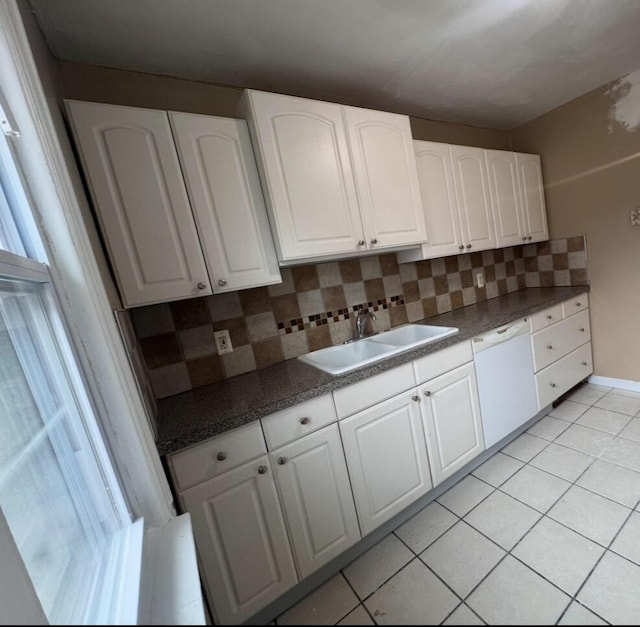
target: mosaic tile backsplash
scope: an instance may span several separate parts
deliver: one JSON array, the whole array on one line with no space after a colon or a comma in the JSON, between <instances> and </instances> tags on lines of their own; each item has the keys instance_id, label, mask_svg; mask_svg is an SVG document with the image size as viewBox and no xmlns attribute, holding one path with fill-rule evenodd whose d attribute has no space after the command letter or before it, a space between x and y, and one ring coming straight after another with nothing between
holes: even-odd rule
<instances>
[{"instance_id":1,"label":"mosaic tile backsplash","mask_svg":"<svg viewBox=\"0 0 640 627\"><path fill-rule=\"evenodd\" d=\"M568 238L402 264L398 264L395 253L281 269L283 283L275 285L131 309L133 324L154 393L159 399L280 362L314 350L341 343L354 336L356 312L360 309L375 311L376 321L367 321L367 330L378 332L528 287L588 285L585 237ZM217 355L213 331L228 329L234 352ZM483 288L474 287L474 276L481 271L486 282Z\"/></svg>"}]
</instances>

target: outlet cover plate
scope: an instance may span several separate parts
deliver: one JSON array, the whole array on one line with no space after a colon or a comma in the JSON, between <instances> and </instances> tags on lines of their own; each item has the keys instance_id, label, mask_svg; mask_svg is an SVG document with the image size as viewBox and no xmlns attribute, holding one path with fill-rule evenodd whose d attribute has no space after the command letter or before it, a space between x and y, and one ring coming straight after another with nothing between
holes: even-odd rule
<instances>
[{"instance_id":1,"label":"outlet cover plate","mask_svg":"<svg viewBox=\"0 0 640 627\"><path fill-rule=\"evenodd\" d=\"M214 331L214 339L216 346L217 352L219 355L228 353L233 352L233 348L228 330Z\"/></svg>"}]
</instances>

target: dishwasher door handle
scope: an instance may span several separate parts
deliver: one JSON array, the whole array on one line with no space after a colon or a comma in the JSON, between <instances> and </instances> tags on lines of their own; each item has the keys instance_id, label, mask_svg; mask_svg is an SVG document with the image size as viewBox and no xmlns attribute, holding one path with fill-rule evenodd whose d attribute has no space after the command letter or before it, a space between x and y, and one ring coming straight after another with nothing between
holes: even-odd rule
<instances>
[{"instance_id":1,"label":"dishwasher door handle","mask_svg":"<svg viewBox=\"0 0 640 627\"><path fill-rule=\"evenodd\" d=\"M526 326L526 322L520 322L492 332L483 336L479 336L478 341L488 347L488 346L501 343L524 332Z\"/></svg>"}]
</instances>

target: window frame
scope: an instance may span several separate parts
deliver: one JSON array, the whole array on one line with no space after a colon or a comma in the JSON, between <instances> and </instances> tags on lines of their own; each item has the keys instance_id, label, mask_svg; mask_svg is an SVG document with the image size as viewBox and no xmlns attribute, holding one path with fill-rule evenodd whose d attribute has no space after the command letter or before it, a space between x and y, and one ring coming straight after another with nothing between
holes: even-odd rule
<instances>
[{"instance_id":1,"label":"window frame","mask_svg":"<svg viewBox=\"0 0 640 627\"><path fill-rule=\"evenodd\" d=\"M58 99L48 66L46 47L27 3L15 0L0 1L0 74L4 109L10 112L21 137L12 144L12 153L27 184L34 222L41 237L49 264L49 274L69 341L94 408L105 445L111 453L129 516L137 521L124 529L137 532L137 536L123 534L120 543L137 560L133 565L113 559L114 596L105 602L108 607L133 608L134 600L130 593L135 590L139 622L147 624L157 600L165 611L153 624L165 621L189 624L205 624L204 609L189 514L177 516L173 498L155 443L146 412L114 315L106 283L91 243L96 240L89 207L57 103ZM46 619L2 513L0 511L0 556L11 569L0 569L0 602L4 618L16 624L46 624ZM32 280L44 279L36 261L21 268L17 258L3 256L4 272L26 272ZM103 622L138 622L124 617L116 608ZM36 59L45 75L42 83ZM121 605L112 605L116 596Z\"/></svg>"}]
</instances>

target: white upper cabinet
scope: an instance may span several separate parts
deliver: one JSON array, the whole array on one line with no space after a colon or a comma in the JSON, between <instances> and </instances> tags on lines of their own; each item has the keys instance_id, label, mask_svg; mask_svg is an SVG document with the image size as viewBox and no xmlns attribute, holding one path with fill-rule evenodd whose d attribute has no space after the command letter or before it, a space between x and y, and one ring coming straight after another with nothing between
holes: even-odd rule
<instances>
[{"instance_id":1,"label":"white upper cabinet","mask_svg":"<svg viewBox=\"0 0 640 627\"><path fill-rule=\"evenodd\" d=\"M424 241L424 221L420 206L415 160L411 147L411 132L406 116L342 106L337 104L250 90L246 90L241 105L243 115L247 118L254 142L280 261L284 263L317 257L354 255L365 251L399 247Z\"/></svg>"},{"instance_id":2,"label":"white upper cabinet","mask_svg":"<svg viewBox=\"0 0 640 627\"><path fill-rule=\"evenodd\" d=\"M462 243L466 252L496 248L495 231L488 185L488 179L483 148L453 145L450 146L458 210L460 219Z\"/></svg>"},{"instance_id":3,"label":"white upper cabinet","mask_svg":"<svg viewBox=\"0 0 640 627\"><path fill-rule=\"evenodd\" d=\"M488 185L488 179L483 150L478 148L415 140L414 144L426 230L425 242L418 248L400 251L397 258L401 262L405 262L496 248L495 231Z\"/></svg>"},{"instance_id":4,"label":"white upper cabinet","mask_svg":"<svg viewBox=\"0 0 640 627\"><path fill-rule=\"evenodd\" d=\"M417 140L413 142L417 166L424 217L426 224L426 241L421 245L421 249L414 249L398 253L400 261L406 261L458 254L464 248L461 238L449 144Z\"/></svg>"},{"instance_id":5,"label":"white upper cabinet","mask_svg":"<svg viewBox=\"0 0 640 627\"><path fill-rule=\"evenodd\" d=\"M245 120L170 112L169 117L202 244L203 250L211 277L213 292L217 293L282 282L247 127Z\"/></svg>"},{"instance_id":6,"label":"white upper cabinet","mask_svg":"<svg viewBox=\"0 0 640 627\"><path fill-rule=\"evenodd\" d=\"M282 282L246 123L241 120L66 100L71 126L125 308Z\"/></svg>"},{"instance_id":7,"label":"white upper cabinet","mask_svg":"<svg viewBox=\"0 0 640 627\"><path fill-rule=\"evenodd\" d=\"M521 244L527 241L522 212L519 192L517 168L515 154L509 151L493 150L485 150L494 221L498 246L508 246Z\"/></svg>"},{"instance_id":8,"label":"white upper cabinet","mask_svg":"<svg viewBox=\"0 0 640 627\"><path fill-rule=\"evenodd\" d=\"M549 239L539 156L534 154L518 153L507 151L485 150L493 212L498 246L507 246Z\"/></svg>"},{"instance_id":9,"label":"white upper cabinet","mask_svg":"<svg viewBox=\"0 0 640 627\"><path fill-rule=\"evenodd\" d=\"M124 305L128 307L197 296L211 293L210 283L175 148L166 112L77 101L65 101L80 156Z\"/></svg>"},{"instance_id":10,"label":"white upper cabinet","mask_svg":"<svg viewBox=\"0 0 640 627\"><path fill-rule=\"evenodd\" d=\"M341 109L341 105L248 90L245 94L246 112L253 138L276 239L280 259L284 261L316 256L349 253L364 248L364 236Z\"/></svg>"},{"instance_id":11,"label":"white upper cabinet","mask_svg":"<svg viewBox=\"0 0 640 627\"><path fill-rule=\"evenodd\" d=\"M345 106L343 109L352 157L367 247L371 249L397 247L424 241L426 235L414 149L409 120L407 116Z\"/></svg>"},{"instance_id":12,"label":"white upper cabinet","mask_svg":"<svg viewBox=\"0 0 640 627\"><path fill-rule=\"evenodd\" d=\"M515 153L519 184L519 188L524 219L525 233L529 242L544 241L549 239L540 157L536 154L522 153Z\"/></svg>"}]
</instances>

